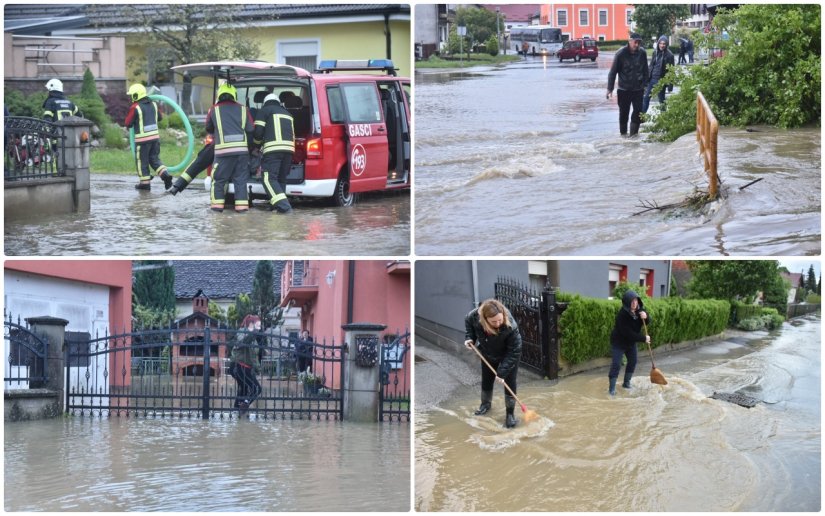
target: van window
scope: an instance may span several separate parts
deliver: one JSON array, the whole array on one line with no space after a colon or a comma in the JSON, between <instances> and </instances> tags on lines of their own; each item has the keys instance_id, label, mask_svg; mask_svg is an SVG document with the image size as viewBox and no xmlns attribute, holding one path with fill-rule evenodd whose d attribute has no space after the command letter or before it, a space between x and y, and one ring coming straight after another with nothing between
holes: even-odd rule
<instances>
[{"instance_id":1,"label":"van window","mask_svg":"<svg viewBox=\"0 0 825 516\"><path fill-rule=\"evenodd\" d=\"M382 121L382 110L374 83L349 83L340 85L346 102L347 111L349 116L348 121L354 123L377 123Z\"/></svg>"},{"instance_id":2,"label":"van window","mask_svg":"<svg viewBox=\"0 0 825 516\"><path fill-rule=\"evenodd\" d=\"M346 119L342 95L340 89L336 86L331 86L326 89L329 108L330 121L333 123L345 123Z\"/></svg>"}]
</instances>

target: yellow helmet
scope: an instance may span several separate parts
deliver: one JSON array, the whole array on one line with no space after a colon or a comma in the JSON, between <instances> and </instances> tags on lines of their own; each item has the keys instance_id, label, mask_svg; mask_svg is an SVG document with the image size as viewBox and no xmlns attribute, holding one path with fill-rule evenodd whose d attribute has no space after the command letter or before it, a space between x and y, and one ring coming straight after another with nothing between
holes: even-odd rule
<instances>
[{"instance_id":1,"label":"yellow helmet","mask_svg":"<svg viewBox=\"0 0 825 516\"><path fill-rule=\"evenodd\" d=\"M129 89L127 93L130 97L133 102L135 102L147 96L147 90L143 85L139 84L133 84Z\"/></svg>"},{"instance_id":2,"label":"yellow helmet","mask_svg":"<svg viewBox=\"0 0 825 516\"><path fill-rule=\"evenodd\" d=\"M231 95L232 99L237 101L237 92L235 87L228 83L225 83L219 87L217 93L217 98L220 99L223 94L227 94Z\"/></svg>"}]
</instances>

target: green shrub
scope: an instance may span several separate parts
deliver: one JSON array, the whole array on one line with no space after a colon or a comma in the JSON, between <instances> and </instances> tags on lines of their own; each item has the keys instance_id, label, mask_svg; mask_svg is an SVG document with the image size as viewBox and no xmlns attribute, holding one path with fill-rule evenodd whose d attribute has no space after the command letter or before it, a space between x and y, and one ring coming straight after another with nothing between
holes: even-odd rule
<instances>
[{"instance_id":1,"label":"green shrub","mask_svg":"<svg viewBox=\"0 0 825 516\"><path fill-rule=\"evenodd\" d=\"M486 42L486 50L489 55L494 56L498 55L499 51L499 44L495 35L491 35L489 39Z\"/></svg>"},{"instance_id":2,"label":"green shrub","mask_svg":"<svg viewBox=\"0 0 825 516\"><path fill-rule=\"evenodd\" d=\"M159 125L160 129L167 129L169 128L181 130L185 130L185 126L183 121L180 115L176 112L172 112L171 114L164 116Z\"/></svg>"},{"instance_id":3,"label":"green shrub","mask_svg":"<svg viewBox=\"0 0 825 516\"><path fill-rule=\"evenodd\" d=\"M730 312L730 302L715 300L685 300L681 298L657 298L646 301L644 306L652 318L648 328L653 347L664 344L694 340L721 333L727 325ZM621 302L617 300L609 300L559 294L556 299L569 299L567 308L563 313L560 320L562 335L561 357L565 360L574 364L595 358L610 356L610 337Z\"/></svg>"},{"instance_id":4,"label":"green shrub","mask_svg":"<svg viewBox=\"0 0 825 516\"><path fill-rule=\"evenodd\" d=\"M753 317L745 319L738 322L737 327L742 330L749 331L754 331L764 329L764 323L761 317Z\"/></svg>"},{"instance_id":5,"label":"green shrub","mask_svg":"<svg viewBox=\"0 0 825 516\"><path fill-rule=\"evenodd\" d=\"M123 130L115 124L110 123L104 126L102 130L102 138L107 148L124 149L128 148L128 138L124 136Z\"/></svg>"},{"instance_id":6,"label":"green shrub","mask_svg":"<svg viewBox=\"0 0 825 516\"><path fill-rule=\"evenodd\" d=\"M614 289L613 294L612 294L614 298L621 301L625 293L629 290L633 290L641 299L643 304L645 304L650 300L643 288L637 285L624 281L618 283Z\"/></svg>"},{"instance_id":7,"label":"green shrub","mask_svg":"<svg viewBox=\"0 0 825 516\"><path fill-rule=\"evenodd\" d=\"M45 91L36 93L29 95L25 95L19 91L7 88L4 88L4 102L11 116L41 118L43 114L43 104L49 94Z\"/></svg>"},{"instance_id":8,"label":"green shrub","mask_svg":"<svg viewBox=\"0 0 825 516\"><path fill-rule=\"evenodd\" d=\"M813 293L811 293L805 298L805 302L809 304L821 304L821 296L817 294Z\"/></svg>"},{"instance_id":9,"label":"green shrub","mask_svg":"<svg viewBox=\"0 0 825 516\"><path fill-rule=\"evenodd\" d=\"M111 123L111 121L105 111L105 105L101 97L97 91L94 77L90 70L87 68L84 74L80 95L70 98L78 107L85 118L95 123L98 127L102 128Z\"/></svg>"}]
</instances>

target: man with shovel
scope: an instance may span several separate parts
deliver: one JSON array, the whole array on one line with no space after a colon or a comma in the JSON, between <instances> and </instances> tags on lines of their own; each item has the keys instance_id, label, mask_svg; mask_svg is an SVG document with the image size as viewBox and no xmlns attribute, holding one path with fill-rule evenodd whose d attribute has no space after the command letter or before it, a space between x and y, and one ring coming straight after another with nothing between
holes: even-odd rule
<instances>
[{"instance_id":1,"label":"man with shovel","mask_svg":"<svg viewBox=\"0 0 825 516\"><path fill-rule=\"evenodd\" d=\"M465 317L465 347L475 351L483 358L481 367L482 377L481 405L474 415L484 415L491 409L494 381L505 386L505 403L506 413L505 426L512 429L517 423L514 413L516 402L515 397L518 367L522 348L522 341L517 324L507 308L501 302L489 298Z\"/></svg>"},{"instance_id":2,"label":"man with shovel","mask_svg":"<svg viewBox=\"0 0 825 516\"><path fill-rule=\"evenodd\" d=\"M622 307L616 315L615 324L611 334L611 342L612 362L609 372L609 392L611 396L615 395L617 382L623 354L627 357L624 379L622 387L626 389L631 389L630 382L634 373L637 360L637 342L650 342L650 337L643 332L645 323L650 323L650 318L643 306L642 301L636 292L629 290L622 296Z\"/></svg>"}]
</instances>

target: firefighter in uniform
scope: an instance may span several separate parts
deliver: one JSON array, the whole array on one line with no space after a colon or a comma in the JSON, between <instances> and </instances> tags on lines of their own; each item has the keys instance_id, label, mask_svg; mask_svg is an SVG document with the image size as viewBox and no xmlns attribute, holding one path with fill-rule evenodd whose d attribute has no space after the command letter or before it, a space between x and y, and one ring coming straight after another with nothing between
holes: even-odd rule
<instances>
[{"instance_id":1,"label":"firefighter in uniform","mask_svg":"<svg viewBox=\"0 0 825 516\"><path fill-rule=\"evenodd\" d=\"M247 212L249 208L247 185L249 174L249 153L248 144L254 130L254 122L247 107L236 102L237 92L234 86L226 83L218 88L218 101L210 110L206 118L206 131L213 135L215 158L212 171L211 210L220 212L224 210L226 187L230 180L234 186L236 212Z\"/></svg>"},{"instance_id":2,"label":"firefighter in uniform","mask_svg":"<svg viewBox=\"0 0 825 516\"><path fill-rule=\"evenodd\" d=\"M263 107L258 111L254 133L254 144L262 146L263 157L261 164L263 175L263 184L269 197L270 210L276 210L282 213L291 212L291 206L285 193L285 187L286 179L291 167L295 146L293 117L281 104L276 94L271 93L265 97Z\"/></svg>"},{"instance_id":3,"label":"firefighter in uniform","mask_svg":"<svg viewBox=\"0 0 825 516\"><path fill-rule=\"evenodd\" d=\"M63 90L63 82L57 79L51 79L46 84L46 89L49 91L48 96L43 105L44 112L42 118L50 122L55 122L63 119L64 117L77 115L78 109L76 105L70 100L65 97Z\"/></svg>"},{"instance_id":4,"label":"firefighter in uniform","mask_svg":"<svg viewBox=\"0 0 825 516\"><path fill-rule=\"evenodd\" d=\"M134 84L129 88L128 93L132 102L124 123L126 128L134 127L135 156L136 168L139 180L135 188L141 190L151 190L150 181L153 177L150 172L150 166L163 181L166 189L172 187L172 178L167 169L160 159L160 140L158 128L158 124L162 117L156 103L149 98L145 87L140 84Z\"/></svg>"}]
</instances>

